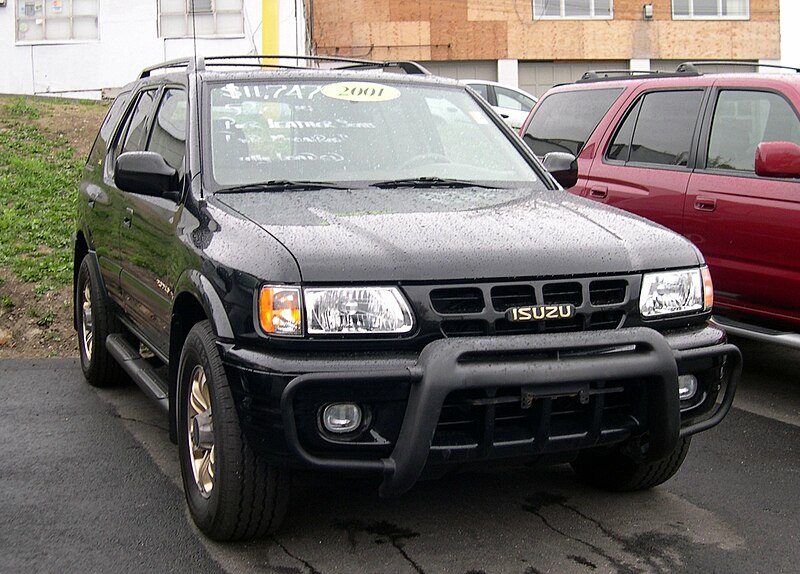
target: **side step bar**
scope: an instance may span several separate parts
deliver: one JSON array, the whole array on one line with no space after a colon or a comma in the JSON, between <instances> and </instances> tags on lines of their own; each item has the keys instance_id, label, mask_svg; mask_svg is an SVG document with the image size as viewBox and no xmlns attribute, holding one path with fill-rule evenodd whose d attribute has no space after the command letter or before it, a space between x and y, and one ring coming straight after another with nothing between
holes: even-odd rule
<instances>
[{"instance_id":1,"label":"side step bar","mask_svg":"<svg viewBox=\"0 0 800 574\"><path fill-rule=\"evenodd\" d=\"M123 336L118 334L110 334L106 339L106 348L123 369L143 391L147 397L155 401L165 412L169 412L169 400L165 390L169 385L157 374L153 368Z\"/></svg>"},{"instance_id":2,"label":"side step bar","mask_svg":"<svg viewBox=\"0 0 800 574\"><path fill-rule=\"evenodd\" d=\"M723 328L728 334L778 345L800 350L800 334L791 332L780 331L749 324L733 320L726 317L714 315L712 318L713 322Z\"/></svg>"}]
</instances>

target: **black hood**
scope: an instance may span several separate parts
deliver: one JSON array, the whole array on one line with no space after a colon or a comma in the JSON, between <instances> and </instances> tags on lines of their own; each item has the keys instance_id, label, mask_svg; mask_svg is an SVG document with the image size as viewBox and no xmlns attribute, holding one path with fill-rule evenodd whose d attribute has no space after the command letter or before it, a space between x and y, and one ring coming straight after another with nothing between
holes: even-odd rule
<instances>
[{"instance_id":1,"label":"black hood","mask_svg":"<svg viewBox=\"0 0 800 574\"><path fill-rule=\"evenodd\" d=\"M432 281L607 274L695 266L702 258L690 242L669 230L628 213L559 191L522 189L369 189L266 192L216 195L217 199L255 222L284 245L296 259L304 282L347 282L394 283L400 281Z\"/></svg>"}]
</instances>

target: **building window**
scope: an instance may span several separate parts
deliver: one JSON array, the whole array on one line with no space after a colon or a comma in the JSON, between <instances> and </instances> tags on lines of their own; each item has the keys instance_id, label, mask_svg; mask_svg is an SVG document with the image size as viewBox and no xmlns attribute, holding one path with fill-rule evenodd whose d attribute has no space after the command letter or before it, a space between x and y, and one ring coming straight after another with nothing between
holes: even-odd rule
<instances>
[{"instance_id":1,"label":"building window","mask_svg":"<svg viewBox=\"0 0 800 574\"><path fill-rule=\"evenodd\" d=\"M672 11L673 19L749 19L749 0L672 0Z\"/></svg>"},{"instance_id":2,"label":"building window","mask_svg":"<svg viewBox=\"0 0 800 574\"><path fill-rule=\"evenodd\" d=\"M607 19L613 18L613 0L532 0L533 6L533 15L534 19Z\"/></svg>"},{"instance_id":3,"label":"building window","mask_svg":"<svg viewBox=\"0 0 800 574\"><path fill-rule=\"evenodd\" d=\"M240 37L244 35L243 0L158 0L159 18L159 36L163 38L179 38L192 37L194 33L199 37L210 37L219 36Z\"/></svg>"},{"instance_id":4,"label":"building window","mask_svg":"<svg viewBox=\"0 0 800 574\"><path fill-rule=\"evenodd\" d=\"M16 15L16 41L22 43L38 43L94 40L98 39L98 24L97 20L98 8L98 0L18 0Z\"/></svg>"}]
</instances>

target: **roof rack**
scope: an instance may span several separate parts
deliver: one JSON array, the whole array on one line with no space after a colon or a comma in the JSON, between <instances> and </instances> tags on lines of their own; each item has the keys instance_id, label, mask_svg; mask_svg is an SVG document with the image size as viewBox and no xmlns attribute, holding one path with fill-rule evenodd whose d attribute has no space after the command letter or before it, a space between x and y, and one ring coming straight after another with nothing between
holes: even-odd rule
<instances>
[{"instance_id":1,"label":"roof rack","mask_svg":"<svg viewBox=\"0 0 800 574\"><path fill-rule=\"evenodd\" d=\"M664 72L656 70L594 70L585 72L582 76L576 83L597 82L619 80L627 80L647 78L660 78L691 75L699 75L699 72L695 71Z\"/></svg>"},{"instance_id":2,"label":"roof rack","mask_svg":"<svg viewBox=\"0 0 800 574\"><path fill-rule=\"evenodd\" d=\"M195 64L194 60L190 58L180 58L182 59L177 59L166 61L162 63L144 68L140 74L139 79L150 77L152 72L159 70L166 70L174 68L187 68L187 71L193 71Z\"/></svg>"},{"instance_id":3,"label":"roof rack","mask_svg":"<svg viewBox=\"0 0 800 574\"><path fill-rule=\"evenodd\" d=\"M329 56L271 55L244 55L220 56L175 59L145 68L140 73L140 79L150 77L151 73L158 70L168 71L175 68L185 68L186 72L202 71L211 66L242 67L265 69L320 69L320 64L329 63L334 65L327 69L389 69L394 68L409 74L419 74L430 75L429 71L421 65L413 61L393 60L379 61ZM301 60L310 65L291 65L277 62L281 60ZM269 62L264 60L274 60Z\"/></svg>"},{"instance_id":4,"label":"roof rack","mask_svg":"<svg viewBox=\"0 0 800 574\"><path fill-rule=\"evenodd\" d=\"M800 73L800 68L796 68L792 67L774 64L763 64L758 62L724 61L693 61L685 62L679 65L676 72L681 73L687 72L692 73L701 74L697 67L708 65L748 66L756 66L760 68L772 68L790 70L796 73Z\"/></svg>"}]
</instances>

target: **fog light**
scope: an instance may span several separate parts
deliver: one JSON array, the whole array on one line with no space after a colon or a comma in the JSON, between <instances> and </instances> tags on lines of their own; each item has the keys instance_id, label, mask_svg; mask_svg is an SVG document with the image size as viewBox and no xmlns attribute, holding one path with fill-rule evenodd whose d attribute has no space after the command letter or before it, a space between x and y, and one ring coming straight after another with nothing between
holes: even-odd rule
<instances>
[{"instance_id":1,"label":"fog light","mask_svg":"<svg viewBox=\"0 0 800 574\"><path fill-rule=\"evenodd\" d=\"M697 393L698 383L696 376L689 374L687 375L681 375L678 377L679 391L679 399L682 401L690 399Z\"/></svg>"},{"instance_id":2,"label":"fog light","mask_svg":"<svg viewBox=\"0 0 800 574\"><path fill-rule=\"evenodd\" d=\"M358 404L350 403L334 403L325 406L322 415L322 420L325 430L334 433L341 434L351 432L355 430L361 425L362 419L362 411Z\"/></svg>"}]
</instances>

